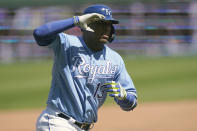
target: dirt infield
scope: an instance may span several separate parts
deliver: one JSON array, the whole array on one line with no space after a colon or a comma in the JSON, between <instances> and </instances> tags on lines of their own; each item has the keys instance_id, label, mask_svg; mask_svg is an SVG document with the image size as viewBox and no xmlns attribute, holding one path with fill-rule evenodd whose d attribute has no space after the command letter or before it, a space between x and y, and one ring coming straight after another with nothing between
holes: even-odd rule
<instances>
[{"instance_id":1,"label":"dirt infield","mask_svg":"<svg viewBox=\"0 0 197 131\"><path fill-rule=\"evenodd\" d=\"M93 131L197 131L197 124L196 126L197 118L197 101L186 101L182 102L173 102L153 103L149 103L139 104L135 111L129 112L125 112L120 110L118 106L109 107L107 106L102 107L99 112L99 120L95 125ZM40 113L42 109L38 110L32 110L10 111L0 111L0 121L1 125L0 127L0 131L35 131L35 122L37 117Z\"/></svg>"}]
</instances>

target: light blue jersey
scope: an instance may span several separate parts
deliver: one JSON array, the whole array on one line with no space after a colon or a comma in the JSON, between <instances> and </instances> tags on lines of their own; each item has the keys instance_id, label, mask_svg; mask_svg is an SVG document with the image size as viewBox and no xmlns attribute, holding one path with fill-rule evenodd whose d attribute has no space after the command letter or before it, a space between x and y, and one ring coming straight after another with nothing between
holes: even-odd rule
<instances>
[{"instance_id":1,"label":"light blue jersey","mask_svg":"<svg viewBox=\"0 0 197 131\"><path fill-rule=\"evenodd\" d=\"M74 36L60 33L58 37L49 46L53 49L54 53L54 62L52 74L52 80L51 87L47 103L48 104L53 106L62 112L72 117L78 121L91 123L97 121L97 113L98 109L104 102L106 98L107 94L102 85L109 81L115 81L120 83L126 90L126 91L131 92L136 96L136 91L133 83L130 77L127 72L123 61L120 55L105 45L103 50L98 52L94 53L88 48L81 37Z\"/></svg>"}]
</instances>

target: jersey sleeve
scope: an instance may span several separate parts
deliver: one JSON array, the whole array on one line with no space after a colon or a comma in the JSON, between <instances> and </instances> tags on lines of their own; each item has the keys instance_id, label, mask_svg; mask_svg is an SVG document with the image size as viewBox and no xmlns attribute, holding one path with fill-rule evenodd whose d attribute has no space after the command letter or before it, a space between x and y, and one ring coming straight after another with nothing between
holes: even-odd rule
<instances>
[{"instance_id":1,"label":"jersey sleeve","mask_svg":"<svg viewBox=\"0 0 197 131\"><path fill-rule=\"evenodd\" d=\"M54 21L50 22L40 26L33 31L33 35L35 40L36 40L37 44L41 46L47 46L51 44L52 43L56 42L56 40L57 40L59 36L58 34L62 32L75 26L74 22L74 18L67 18L69 19Z\"/></svg>"},{"instance_id":2,"label":"jersey sleeve","mask_svg":"<svg viewBox=\"0 0 197 131\"><path fill-rule=\"evenodd\" d=\"M59 53L64 51L64 50L69 48L70 44L68 39L68 35L64 33L59 33L54 41L49 45L48 46L49 48L53 50L54 54L57 55Z\"/></svg>"},{"instance_id":3,"label":"jersey sleeve","mask_svg":"<svg viewBox=\"0 0 197 131\"><path fill-rule=\"evenodd\" d=\"M118 105L120 105L121 108L126 111L133 110L137 105L137 93L135 87L131 78L126 69L124 62L121 57L120 67L117 75L116 76L115 81L120 84L124 89L125 87L126 93L127 91L127 96L126 100L119 100L115 98L115 102L116 101Z\"/></svg>"}]
</instances>

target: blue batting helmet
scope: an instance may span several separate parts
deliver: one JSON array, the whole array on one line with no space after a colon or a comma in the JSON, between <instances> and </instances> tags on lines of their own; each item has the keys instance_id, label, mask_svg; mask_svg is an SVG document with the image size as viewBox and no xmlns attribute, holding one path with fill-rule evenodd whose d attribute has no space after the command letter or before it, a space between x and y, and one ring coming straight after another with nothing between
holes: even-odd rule
<instances>
[{"instance_id":1,"label":"blue batting helmet","mask_svg":"<svg viewBox=\"0 0 197 131\"><path fill-rule=\"evenodd\" d=\"M101 14L105 16L104 20L107 21L111 21L113 25L114 24L118 24L119 22L119 21L114 19L112 16L112 12L111 8L105 5L93 5L88 7L84 10L83 14L94 13L96 13Z\"/></svg>"},{"instance_id":2,"label":"blue batting helmet","mask_svg":"<svg viewBox=\"0 0 197 131\"><path fill-rule=\"evenodd\" d=\"M104 21L111 21L112 25L110 26L112 27L109 39L108 41L111 43L115 38L115 29L113 25L113 24L117 24L120 22L112 17L112 12L111 8L105 5L93 5L88 7L84 10L83 14L96 13L101 14L105 16Z\"/></svg>"}]
</instances>

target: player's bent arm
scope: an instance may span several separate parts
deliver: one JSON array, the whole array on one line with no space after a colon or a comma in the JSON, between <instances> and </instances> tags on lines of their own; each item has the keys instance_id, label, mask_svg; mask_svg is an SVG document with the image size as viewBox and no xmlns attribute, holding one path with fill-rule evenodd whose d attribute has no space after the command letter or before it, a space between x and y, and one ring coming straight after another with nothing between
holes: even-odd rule
<instances>
[{"instance_id":1,"label":"player's bent arm","mask_svg":"<svg viewBox=\"0 0 197 131\"><path fill-rule=\"evenodd\" d=\"M118 98L115 98L116 103L124 110L127 111L133 110L137 105L137 92L134 85L132 80L126 69L124 62L120 56L120 67L118 72L116 76L115 75L115 80L119 83L120 91L120 96L124 96L121 99L117 97Z\"/></svg>"},{"instance_id":2,"label":"player's bent arm","mask_svg":"<svg viewBox=\"0 0 197 131\"><path fill-rule=\"evenodd\" d=\"M87 14L80 16L75 16L71 18L65 20L61 20L48 23L41 26L34 30L33 35L35 39L38 44L38 45L42 46L46 46L53 42L57 37L58 36L57 34L62 32L66 30L75 26L75 25L81 27L79 28L86 30L95 32L89 27L88 28L88 24L94 21L100 20L104 18L104 16L96 13L90 13L92 14Z\"/></svg>"},{"instance_id":3,"label":"player's bent arm","mask_svg":"<svg viewBox=\"0 0 197 131\"><path fill-rule=\"evenodd\" d=\"M58 35L58 33L60 33L66 30L75 26L74 22L76 21L76 17L75 19L73 18L68 18L70 19L63 20L53 21L55 22L50 22L39 27L34 30L33 35L38 45L42 46L46 46L53 42L57 37Z\"/></svg>"},{"instance_id":4,"label":"player's bent arm","mask_svg":"<svg viewBox=\"0 0 197 131\"><path fill-rule=\"evenodd\" d=\"M109 81L109 82L104 84L105 90L105 91L109 93L109 96L114 97L115 100L118 105L120 105L120 106L123 110L128 111L133 110L137 105L137 98L136 91L134 87L130 88L127 87L127 92L125 88L121 86L121 84L114 81ZM123 84L124 86L128 86L129 85ZM129 84L132 85L132 83Z\"/></svg>"},{"instance_id":5,"label":"player's bent arm","mask_svg":"<svg viewBox=\"0 0 197 131\"><path fill-rule=\"evenodd\" d=\"M131 92L127 92L127 94L126 99L122 100L118 100L120 99L115 98L115 102L116 101L118 105L120 105L121 108L125 111L129 111L134 109L137 105L137 99L136 95L135 95Z\"/></svg>"}]
</instances>

